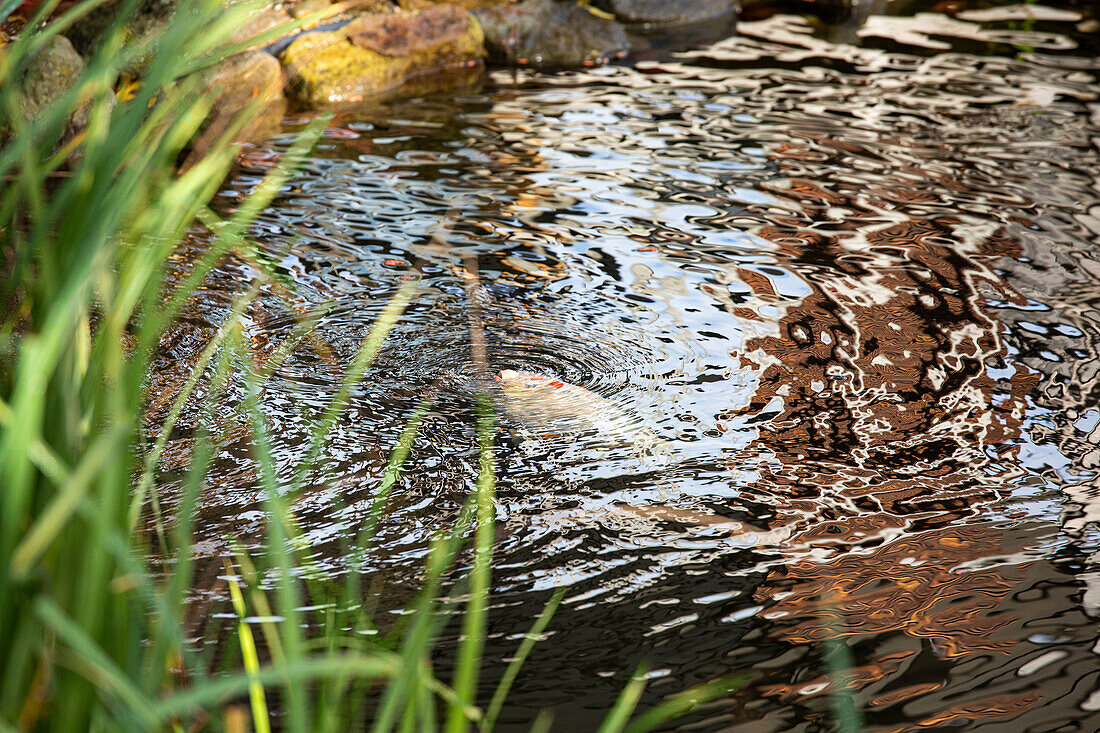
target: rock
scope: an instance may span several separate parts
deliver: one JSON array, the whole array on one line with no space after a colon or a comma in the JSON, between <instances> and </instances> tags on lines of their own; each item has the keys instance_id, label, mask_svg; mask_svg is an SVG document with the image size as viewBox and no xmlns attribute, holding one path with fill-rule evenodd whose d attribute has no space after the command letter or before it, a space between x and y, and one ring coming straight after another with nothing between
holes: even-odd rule
<instances>
[{"instance_id":1,"label":"rock","mask_svg":"<svg viewBox=\"0 0 1100 733\"><path fill-rule=\"evenodd\" d=\"M108 0L90 11L81 21L72 25L65 33L79 52L87 55L91 52L102 33L110 27L124 0ZM167 24L175 10L179 0L141 0L137 9L128 20L125 27L126 33L130 38L145 38L163 29Z\"/></svg>"},{"instance_id":2,"label":"rock","mask_svg":"<svg viewBox=\"0 0 1100 733\"><path fill-rule=\"evenodd\" d=\"M264 33L271 31L292 21L291 15L285 10L273 7L263 9L249 15L248 19L231 35L230 42L235 44L252 39ZM270 38L257 44L257 47L270 44L278 39Z\"/></svg>"},{"instance_id":3,"label":"rock","mask_svg":"<svg viewBox=\"0 0 1100 733\"><path fill-rule=\"evenodd\" d=\"M442 5L414 13L402 12L385 15L369 15L360 17L336 31L308 33L294 40L280 56L289 76L288 90L296 101L309 106L355 101L390 90L412 77L480 64L484 54L483 38L480 26L468 13L454 6Z\"/></svg>"},{"instance_id":4,"label":"rock","mask_svg":"<svg viewBox=\"0 0 1100 733\"><path fill-rule=\"evenodd\" d=\"M736 0L647 0L601 0L600 7L611 13L618 19L626 23L643 23L686 24L703 22L732 14L737 8Z\"/></svg>"},{"instance_id":5,"label":"rock","mask_svg":"<svg viewBox=\"0 0 1100 733\"><path fill-rule=\"evenodd\" d=\"M85 68L84 61L67 38L59 35L49 40L44 48L30 63L24 74L21 84L23 117L28 122L33 122L51 104L68 92ZM85 102L71 114L61 141L68 141L85 129L88 117L88 106Z\"/></svg>"},{"instance_id":6,"label":"rock","mask_svg":"<svg viewBox=\"0 0 1100 733\"><path fill-rule=\"evenodd\" d=\"M333 31L341 29L351 21L347 19L337 19L337 20L322 24L303 30L296 31L286 36L275 41L262 49L271 54L280 58L285 50L295 41L300 37L308 34L326 31Z\"/></svg>"},{"instance_id":7,"label":"rock","mask_svg":"<svg viewBox=\"0 0 1100 733\"><path fill-rule=\"evenodd\" d=\"M289 6L290 13L296 18L298 18L324 10L331 4L331 0L298 0Z\"/></svg>"},{"instance_id":8,"label":"rock","mask_svg":"<svg viewBox=\"0 0 1100 733\"><path fill-rule=\"evenodd\" d=\"M375 14L386 14L396 12L400 9L392 3L391 0L339 0L339 5L348 12ZM404 8L414 10L420 8Z\"/></svg>"},{"instance_id":9,"label":"rock","mask_svg":"<svg viewBox=\"0 0 1100 733\"><path fill-rule=\"evenodd\" d=\"M238 116L252 104L257 104L255 114L234 137L239 141L260 139L276 129L285 113L286 101L283 95L283 78L282 69L277 59L266 52L255 50L234 55L207 73L206 88L216 94L211 113L201 132L191 144L191 152L184 167L196 160L216 141L237 122Z\"/></svg>"},{"instance_id":10,"label":"rock","mask_svg":"<svg viewBox=\"0 0 1100 733\"><path fill-rule=\"evenodd\" d=\"M434 3L445 2L469 10L494 6L510 2L510 0L399 0L403 7L406 7L414 2L421 6L426 6Z\"/></svg>"},{"instance_id":11,"label":"rock","mask_svg":"<svg viewBox=\"0 0 1100 733\"><path fill-rule=\"evenodd\" d=\"M235 113L256 101L265 109L279 109L280 104L285 102L282 69L277 59L268 53L256 50L237 54L227 59L208 73L207 87L218 95L214 103L214 113Z\"/></svg>"},{"instance_id":12,"label":"rock","mask_svg":"<svg viewBox=\"0 0 1100 733\"><path fill-rule=\"evenodd\" d=\"M491 62L508 65L529 65L544 68L564 68L598 64L625 55L629 45L624 29L619 23L596 15L572 2L556 2L552 0L528 0L517 5L505 5L473 11L483 28L486 46Z\"/></svg>"}]
</instances>

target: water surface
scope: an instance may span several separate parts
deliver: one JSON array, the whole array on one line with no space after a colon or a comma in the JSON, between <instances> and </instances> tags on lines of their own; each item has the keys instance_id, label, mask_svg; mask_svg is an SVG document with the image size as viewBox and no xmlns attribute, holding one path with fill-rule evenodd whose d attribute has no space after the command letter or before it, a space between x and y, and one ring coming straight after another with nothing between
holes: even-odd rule
<instances>
[{"instance_id":1,"label":"water surface","mask_svg":"<svg viewBox=\"0 0 1100 733\"><path fill-rule=\"evenodd\" d=\"M476 259L491 368L538 371L589 389L648 426L670 449L661 460L578 433L531 436L506 419L498 440L497 531L486 686L495 678L555 587L568 587L564 604L518 680L501 728L525 730L542 707L555 712L555 731L592 730L640 660L651 670L643 705L720 675L749 672L745 688L682 719L683 730L834 731L846 709L868 730L1092 731L1100 714L1098 495L1100 452L1100 87L1095 42L1066 23L1043 24L1015 48L983 39L934 37L942 47L903 46L859 33L860 22L820 29L793 15L741 23L738 37L635 64L556 74L495 72L473 90L340 112L304 171L261 218L254 234L284 275L247 315L249 345L260 363L311 307L334 302L312 336L266 387L263 403L285 481L302 453L310 419L323 409L380 308L405 278L422 276L421 289L325 444L330 469L293 508L321 569L364 577L368 605L399 611L420 574L431 535L450 526L476 475L467 291L463 279ZM232 534L260 552L264 507L244 427L227 418L214 481L200 512L198 550L208 569L194 592L200 615L225 608L217 578ZM152 377L165 411L184 371L256 269L235 259L220 268ZM435 397L369 557L346 552L367 515L389 449L417 403ZM247 151L222 200L227 210L259 180L307 118L288 119L284 135ZM184 466L190 417L168 459ZM453 222L445 246L431 241L445 220ZM203 250L198 242L179 256L180 269Z\"/></svg>"}]
</instances>

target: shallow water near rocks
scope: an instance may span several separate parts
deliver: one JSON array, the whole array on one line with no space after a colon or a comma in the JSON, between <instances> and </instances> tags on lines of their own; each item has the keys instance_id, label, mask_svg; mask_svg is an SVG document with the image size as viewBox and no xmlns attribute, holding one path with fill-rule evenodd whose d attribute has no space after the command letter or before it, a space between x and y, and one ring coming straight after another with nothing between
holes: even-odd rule
<instances>
[{"instance_id":1,"label":"shallow water near rocks","mask_svg":"<svg viewBox=\"0 0 1100 733\"><path fill-rule=\"evenodd\" d=\"M506 419L497 441L497 529L485 683L487 693L555 587L568 587L564 603L516 682L499 729L525 730L542 707L554 711L556 731L593 730L640 660L650 666L643 706L718 676L748 672L746 687L679 720L682 730L1092 730L1100 714L1100 533L1100 206L1100 57L1070 22L1048 27L1077 46L1032 37L1021 52L980 39L931 36L941 47L889 45L840 26L816 30L802 17L776 16L739 25L738 37L636 64L554 74L495 72L477 89L338 114L304 171L262 216L254 234L284 275L248 314L247 334L260 361L312 306L334 302L312 336L266 387L263 401L284 479L302 455L310 420L323 408L378 312L404 279L421 275L421 288L325 444L331 470L293 508L321 568L334 575L361 574L372 606L399 611L420 574L431 535L450 526L476 475L466 261L476 258L490 368L538 372L587 388L643 424L670 448L662 461L570 431L533 436ZM218 611L225 591L216 581L231 533L259 551L264 506L243 429L227 430L196 533L206 571L195 591L197 607ZM186 325L175 332L151 381L167 394L256 270L230 261L212 279ZM368 512L389 449L420 399L435 397L369 557L346 553ZM306 119L288 119L284 135L249 151L222 198L226 209L255 185ZM431 239L450 220L446 246ZM179 253L181 271L201 249Z\"/></svg>"}]
</instances>

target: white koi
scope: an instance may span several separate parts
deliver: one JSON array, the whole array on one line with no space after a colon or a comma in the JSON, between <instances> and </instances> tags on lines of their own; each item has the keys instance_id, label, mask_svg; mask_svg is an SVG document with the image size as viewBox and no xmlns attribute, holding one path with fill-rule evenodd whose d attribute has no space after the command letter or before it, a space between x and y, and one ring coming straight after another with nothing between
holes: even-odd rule
<instances>
[{"instance_id":1,"label":"white koi","mask_svg":"<svg viewBox=\"0 0 1100 733\"><path fill-rule=\"evenodd\" d=\"M596 435L604 442L616 445L630 445L640 452L651 452L665 443L637 418L629 414L607 399L585 388L542 374L506 369L496 374L495 381L499 383L503 407L508 415L526 429L539 436L553 435L588 434Z\"/></svg>"}]
</instances>

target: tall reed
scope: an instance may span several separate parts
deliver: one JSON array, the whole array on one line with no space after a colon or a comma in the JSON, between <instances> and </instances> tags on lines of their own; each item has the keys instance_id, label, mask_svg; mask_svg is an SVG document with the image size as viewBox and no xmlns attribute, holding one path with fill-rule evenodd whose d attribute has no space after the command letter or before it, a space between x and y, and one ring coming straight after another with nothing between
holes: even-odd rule
<instances>
[{"instance_id":1,"label":"tall reed","mask_svg":"<svg viewBox=\"0 0 1100 733\"><path fill-rule=\"evenodd\" d=\"M263 383L308 333L320 314L305 317L258 374L249 368L239 321L264 281L245 288L201 356L152 446L142 437L146 375L159 340L197 286L226 252L253 253L246 235L253 220L286 183L320 134L324 119L309 127L232 217L220 220L208 207L233 161L232 129L183 173L176 164L209 115L212 101L196 72L224 57L249 5L206 0L184 4L156 37L128 40L123 26L139 0L125 0L71 90L30 120L25 120L20 78L30 62L54 38L104 2L86 0L47 24L34 23L0 54L0 130L0 412L0 730L239 730L248 710L255 730L343 731L355 722L375 730L492 730L521 664L562 598L559 593L534 624L483 713L475 699L486 627L493 518L492 405L484 396L478 409L480 476L455 524L434 540L423 581L404 624L377 641L356 632L375 629L364 611L350 622L319 614L305 619L302 605L331 597L346 609L361 600L354 582L341 584L310 574L293 515L293 496L323 458L323 440L415 291L415 282L398 289L367 335L317 423L290 492L278 485L261 400ZM210 676L211 668L184 640L183 619L192 573L193 516L214 452L209 434L220 390L233 371L247 376L246 412L269 516L266 558L255 560L239 549L226 586L239 617L239 657L228 674ZM152 574L136 524L146 502L156 494L156 465L175 422L203 379L210 387L197 409L203 411L173 522L160 530L166 577ZM437 677L430 660L443 621L442 580L473 532L473 558L453 688ZM369 543L428 405L414 411L394 448L356 552ZM164 263L199 220L216 235L208 253L180 283L166 283ZM631 730L644 730L732 688L726 681L680 695L635 721ZM638 677L613 709L604 729L621 731L630 718L645 680ZM62 141L68 119L80 107L87 110L87 128L72 144ZM129 98L115 97L119 80L140 64L140 84ZM264 572L276 580L270 598L258 581ZM244 618L263 615L258 639ZM0 0L0 21L18 3ZM40 19L58 6L54 0L41 4Z\"/></svg>"},{"instance_id":2,"label":"tall reed","mask_svg":"<svg viewBox=\"0 0 1100 733\"><path fill-rule=\"evenodd\" d=\"M0 720L23 729L86 730L97 727L143 727L161 719L155 705L174 684L170 672L183 653L179 629L181 589L154 586L131 534L131 495L141 444L139 431L147 366L161 333L215 258L202 262L185 287L165 292L164 263L223 182L235 153L227 136L213 145L196 165L181 174L175 165L210 113L211 100L196 72L221 58L248 7L226 7L212 0L183 5L170 24L153 38L127 40L124 25L139 3L125 0L68 92L27 121L21 80L29 64L54 38L104 3L91 0L40 27L34 23L2 52L0 106L5 137L0 154L0 254L2 258L0 349L0 564ZM294 155L289 157L233 220L222 226L218 248L244 247L243 232L293 169ZM129 99L115 97L119 79L140 63L141 83ZM82 108L88 123L73 145L62 147L67 120ZM46 2L39 11L44 18L58 3Z\"/></svg>"}]
</instances>

